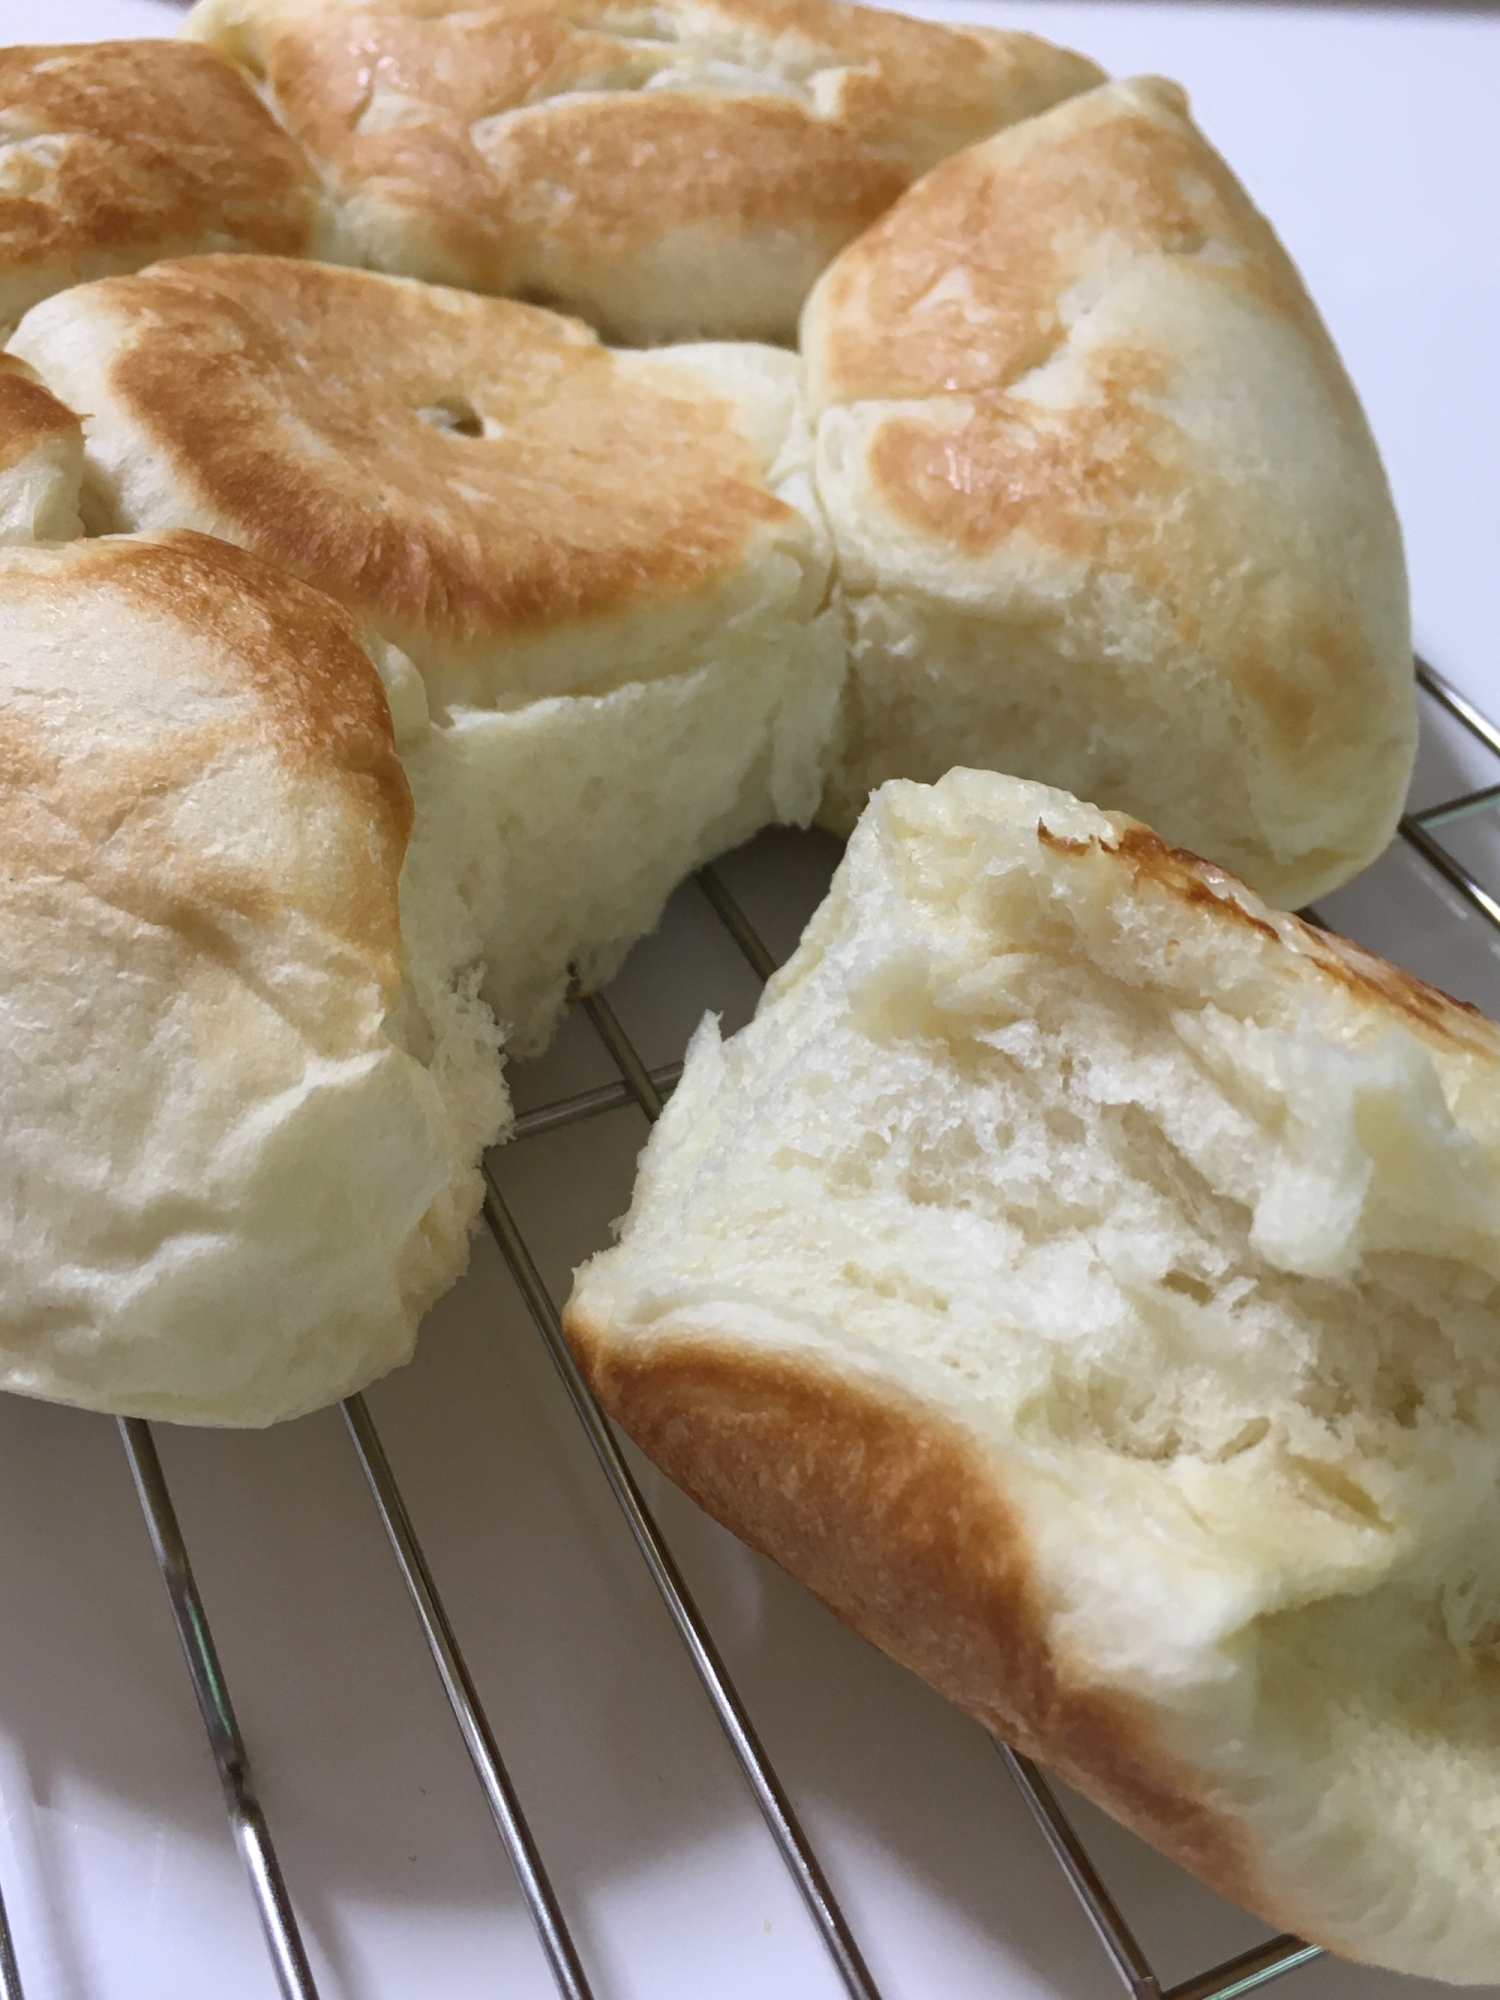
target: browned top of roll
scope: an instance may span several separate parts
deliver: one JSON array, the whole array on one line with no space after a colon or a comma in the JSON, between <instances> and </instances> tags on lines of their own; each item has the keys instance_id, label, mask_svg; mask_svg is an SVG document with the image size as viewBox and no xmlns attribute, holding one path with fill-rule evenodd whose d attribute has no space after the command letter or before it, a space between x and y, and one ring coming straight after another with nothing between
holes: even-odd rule
<instances>
[{"instance_id":1,"label":"browned top of roll","mask_svg":"<svg viewBox=\"0 0 1500 2000\"><path fill-rule=\"evenodd\" d=\"M239 925L258 924L271 953L287 923L310 922L376 977L389 1005L402 969L395 890L413 811L381 682L342 608L244 551L189 531L154 537L76 541L61 548L6 550L0 560L0 596L12 655L43 660L33 671L55 680L58 636L70 665L56 696L75 721L72 750L58 753L53 709L8 689L4 702L7 852L21 879L64 879L134 921L166 927L208 959L229 955ZM235 826L246 851L227 856L222 840L192 845L163 831L207 772L236 757L245 761L244 797L272 770L298 797L317 798L309 822L322 825L322 841L271 827L255 838L253 808ZM109 648L89 639L99 633L129 635ZM165 688L173 727L160 719ZM332 1048L345 1029L326 1027ZM50 655L37 634L53 634Z\"/></svg>"},{"instance_id":2,"label":"browned top of roll","mask_svg":"<svg viewBox=\"0 0 1500 2000\"><path fill-rule=\"evenodd\" d=\"M801 282L945 154L1099 80L1097 66L1029 35L930 23L829 0L675 0L638 10L590 0L520 0L462 9L425 0L308 6L280 0L203 0L187 26L261 79L285 123L323 164L336 197L358 209L349 218L361 262L492 291L535 292L582 311L592 294L599 324L644 339L635 321L670 304L610 297L631 287L630 266L676 232L694 231L699 251L725 251L777 230L816 253ZM768 325L705 323L699 308L698 331L763 335Z\"/></svg>"},{"instance_id":3,"label":"browned top of roll","mask_svg":"<svg viewBox=\"0 0 1500 2000\"><path fill-rule=\"evenodd\" d=\"M1109 494L1082 490L1105 480L1121 502L1167 480L1146 414L1171 385L1171 361L1146 323L1126 327L1108 359L1103 389L1067 411L1067 420L1043 429L1009 406L1014 386L1063 354L1095 291L1135 258L1188 259L1228 294L1249 294L1262 303L1320 366L1325 392L1342 422L1363 435L1363 416L1324 327L1289 257L1223 161L1192 126L1178 86L1151 78L1099 90L943 163L831 266L809 307L804 333L812 407L957 396L974 399L968 424L935 447L931 426L893 413L875 447L882 489L910 516L978 553L1001 540L1023 516L1032 535L1076 543L1084 513L1097 523Z\"/></svg>"},{"instance_id":4,"label":"browned top of roll","mask_svg":"<svg viewBox=\"0 0 1500 2000\"><path fill-rule=\"evenodd\" d=\"M394 636L467 642L502 629L515 633L689 592L737 565L760 532L796 519L761 483L751 451L724 402L689 381L625 379L613 355L577 322L525 305L299 261L226 257L183 260L72 293L28 319L22 345L97 413L100 453L116 442L123 473L163 461L201 525L229 535L335 595ZM69 366L87 354L89 373Z\"/></svg>"},{"instance_id":5,"label":"browned top of roll","mask_svg":"<svg viewBox=\"0 0 1500 2000\"><path fill-rule=\"evenodd\" d=\"M1101 86L941 163L823 273L801 319L809 402L819 428L819 484L852 589L925 592L954 642L980 602L997 629L1044 637L1060 660L1105 663L1117 695L1089 715L1096 742L1123 741L1144 704L1176 705L1182 745L1223 762L1214 808L1177 816L1189 783L1160 756L1133 766L1128 793L1100 765L1069 767L1070 781L1137 809L1177 841L1234 866L1274 899L1305 900L1346 879L1387 841L1409 773L1414 728L1409 626L1400 531L1375 443L1334 346L1276 234L1193 123L1177 85L1149 78ZM1009 743L957 754L1060 778L1056 765L1028 763L1012 728ZM1241 775L1255 789L1255 810L1218 814ZM1216 737L1220 702L1239 716L1231 736ZM891 773L883 745L864 785Z\"/></svg>"},{"instance_id":6,"label":"browned top of roll","mask_svg":"<svg viewBox=\"0 0 1500 2000\"><path fill-rule=\"evenodd\" d=\"M299 255L310 247L317 196L316 182L298 144L279 126L242 75L207 48L161 39L0 49L0 119L8 142L6 170L0 185L0 324L12 324L29 305L66 285L188 251L238 248Z\"/></svg>"}]
</instances>

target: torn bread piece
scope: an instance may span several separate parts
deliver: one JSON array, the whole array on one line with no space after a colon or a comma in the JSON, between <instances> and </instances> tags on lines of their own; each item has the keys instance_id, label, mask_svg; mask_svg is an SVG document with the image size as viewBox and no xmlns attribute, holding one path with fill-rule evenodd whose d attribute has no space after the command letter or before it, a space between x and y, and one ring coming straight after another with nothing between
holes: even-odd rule
<instances>
[{"instance_id":1,"label":"torn bread piece","mask_svg":"<svg viewBox=\"0 0 1500 2000\"><path fill-rule=\"evenodd\" d=\"M252 549L333 596L413 663L421 680L398 701L402 747L418 798L418 838L440 844L484 942L488 995L518 1053L547 1039L574 964L586 979L607 977L687 870L772 820L806 821L816 807L844 664L840 626L827 606L831 555L810 485L810 441L795 356L743 343L615 354L579 323L531 306L289 259L190 258L69 292L30 313L11 346L88 419L85 515L96 530L194 526Z\"/></svg>"},{"instance_id":2,"label":"torn bread piece","mask_svg":"<svg viewBox=\"0 0 1500 2000\"><path fill-rule=\"evenodd\" d=\"M179 41L142 39L0 49L0 333L8 332L31 305L71 285L188 252L239 251L313 255L323 229L319 181L295 140L280 126L242 73L208 49Z\"/></svg>"},{"instance_id":3,"label":"torn bread piece","mask_svg":"<svg viewBox=\"0 0 1500 2000\"><path fill-rule=\"evenodd\" d=\"M1500 1031L1470 1009L1289 915L1133 822L1036 784L959 769L932 788L892 781L871 800L823 906L751 1025L724 1045L707 1021L647 1149L619 1245L582 1267L566 1317L570 1340L600 1397L638 1443L716 1517L803 1580L855 1628L1224 1893L1272 1923L1355 1959L1454 1982L1500 1980Z\"/></svg>"},{"instance_id":4,"label":"torn bread piece","mask_svg":"<svg viewBox=\"0 0 1500 2000\"><path fill-rule=\"evenodd\" d=\"M339 261L493 293L526 297L582 315L611 338L640 346L690 338L794 340L798 308L820 269L924 171L951 151L1102 80L1097 65L1028 34L924 21L832 0L530 0L518 4L455 5L429 0L201 0L182 27L244 67L320 168L342 233Z\"/></svg>"},{"instance_id":5,"label":"torn bread piece","mask_svg":"<svg viewBox=\"0 0 1500 2000\"><path fill-rule=\"evenodd\" d=\"M981 765L1044 781L1139 816L1168 838L1232 869L1278 906L1297 907L1353 876L1392 836L1415 752L1415 690L1402 542L1384 473L1354 390L1285 250L1190 118L1177 86L1146 78L1080 96L938 166L824 274L802 320L821 500L836 538L852 656L843 734L823 812L847 832L872 787L893 776L933 781L954 764Z\"/></svg>"},{"instance_id":6,"label":"torn bread piece","mask_svg":"<svg viewBox=\"0 0 1500 2000\"><path fill-rule=\"evenodd\" d=\"M0 727L5 739L0 876L0 1388L115 1413L216 1425L262 1425L339 1399L409 1357L422 1312L462 1273L481 1192L478 1157L508 1116L494 1023L478 999L465 941L405 858L412 808L379 675L343 609L243 551L188 533L0 549Z\"/></svg>"}]
</instances>

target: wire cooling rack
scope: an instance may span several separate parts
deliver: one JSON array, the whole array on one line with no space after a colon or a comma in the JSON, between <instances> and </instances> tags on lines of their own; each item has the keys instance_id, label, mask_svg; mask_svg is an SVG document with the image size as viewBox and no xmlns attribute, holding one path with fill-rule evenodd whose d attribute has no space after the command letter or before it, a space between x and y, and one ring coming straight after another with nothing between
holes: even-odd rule
<instances>
[{"instance_id":1,"label":"wire cooling rack","mask_svg":"<svg viewBox=\"0 0 1500 2000\"><path fill-rule=\"evenodd\" d=\"M679 1062L649 1068L605 993L578 1000L617 1073L613 1081L540 1104L520 1115L511 1144L486 1165L485 1217L728 1744L849 2000L878 2000L878 1991L857 1938L614 1431L592 1396L563 1339L558 1308L502 1189L497 1163L515 1171L516 1149L542 1135L634 1105L653 1121L682 1070ZM151 1425L128 1418L117 1426L219 1776L230 1823L251 1889L277 1985L287 2000L312 2000L319 1992L197 1584ZM584 2000L596 1992L509 1772L366 1400L357 1394L342 1406L343 1421L458 1729L560 1994ZM1282 1936L1169 1986L1159 1977L1046 1777L1029 1760L995 1745L1126 1992L1135 2000L1235 2000L1319 1956L1315 1948ZM1473 912L1500 935L1500 904L1456 834L1500 805L1500 731L1437 672L1417 663L1429 721L1449 733L1449 752L1426 777L1427 804L1416 803L1400 825L1404 843L1446 885L1449 918ZM696 883L739 953L762 982L776 963L717 869L704 869ZM26 1983L0 1898L0 2000L22 2000ZM1473 785L1473 755L1489 760L1492 782Z\"/></svg>"}]
</instances>

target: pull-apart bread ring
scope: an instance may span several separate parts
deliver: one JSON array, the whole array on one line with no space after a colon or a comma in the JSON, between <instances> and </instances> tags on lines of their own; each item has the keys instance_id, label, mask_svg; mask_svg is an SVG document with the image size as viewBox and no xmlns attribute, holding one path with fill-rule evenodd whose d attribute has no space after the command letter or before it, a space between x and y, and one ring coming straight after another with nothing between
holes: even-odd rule
<instances>
[{"instance_id":1,"label":"pull-apart bread ring","mask_svg":"<svg viewBox=\"0 0 1500 2000\"><path fill-rule=\"evenodd\" d=\"M494 1027L452 945L426 915L404 926L399 899L427 900L402 867L412 809L378 672L341 608L238 549L187 534L0 549L1 969L5 1026L0 1051L0 1387L108 1411L209 1424L264 1424L336 1400L408 1357L421 1313L462 1271L481 1192L477 1158L506 1115Z\"/></svg>"},{"instance_id":2,"label":"pull-apart bread ring","mask_svg":"<svg viewBox=\"0 0 1500 2000\"><path fill-rule=\"evenodd\" d=\"M917 178L946 154L1101 80L1097 66L1030 35L926 22L828 0L528 0L463 6L431 0L202 0L183 28L245 67L322 171L341 229L340 261L489 292L529 297L582 315L612 338L639 345L688 338L793 339L798 309L818 271Z\"/></svg>"},{"instance_id":3,"label":"pull-apart bread ring","mask_svg":"<svg viewBox=\"0 0 1500 2000\"><path fill-rule=\"evenodd\" d=\"M1234 870L1274 903L1296 907L1350 877L1391 838L1415 748L1415 703L1402 545L1383 470L1353 389L1293 267L1265 221L1190 121L1177 87L1151 80L1105 86L939 165L828 270L802 321L820 494L837 547L853 652L843 739L824 814L847 831L871 788L892 775L932 780L957 763L991 765L1137 814L1169 838Z\"/></svg>"},{"instance_id":4,"label":"pull-apart bread ring","mask_svg":"<svg viewBox=\"0 0 1500 2000\"><path fill-rule=\"evenodd\" d=\"M31 305L67 286L187 253L238 250L301 256L315 249L321 214L319 182L297 143L279 126L242 73L207 49L178 41L140 40L77 45L0 48L0 334L10 329Z\"/></svg>"},{"instance_id":5,"label":"pull-apart bread ring","mask_svg":"<svg viewBox=\"0 0 1500 2000\"><path fill-rule=\"evenodd\" d=\"M994 773L956 770L933 788L893 781L870 802L827 900L749 1027L723 1046L709 1020L648 1146L620 1242L581 1270L566 1321L575 1351L606 1405L649 1455L720 1520L804 1581L858 1630L1208 1881L1270 1922L1356 1959L1464 1983L1500 1977L1500 1029L1355 947L1272 910L1238 883L1125 818Z\"/></svg>"},{"instance_id":6,"label":"pull-apart bread ring","mask_svg":"<svg viewBox=\"0 0 1500 2000\"><path fill-rule=\"evenodd\" d=\"M808 820L816 806L843 667L841 634L826 602L831 558L808 483L810 447L795 356L745 344L614 354L577 322L525 305L306 262L237 257L184 260L62 294L29 314L12 345L87 422L85 518L106 530L193 526L250 548L334 597L413 662L420 677L393 689L398 739L418 804L417 845L435 845L490 968L486 992L517 1050L544 1041L564 996L570 960L588 980L607 976L690 868L772 820Z\"/></svg>"}]
</instances>

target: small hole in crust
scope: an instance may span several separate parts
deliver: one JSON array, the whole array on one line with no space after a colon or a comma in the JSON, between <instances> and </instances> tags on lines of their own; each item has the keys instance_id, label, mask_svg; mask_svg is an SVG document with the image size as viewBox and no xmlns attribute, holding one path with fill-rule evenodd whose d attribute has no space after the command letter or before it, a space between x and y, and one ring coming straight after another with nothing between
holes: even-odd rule
<instances>
[{"instance_id":1,"label":"small hole in crust","mask_svg":"<svg viewBox=\"0 0 1500 2000\"><path fill-rule=\"evenodd\" d=\"M430 405L417 407L416 416L435 429L448 434L468 438L483 438L485 431L483 419L468 400L460 396L450 396Z\"/></svg>"}]
</instances>

